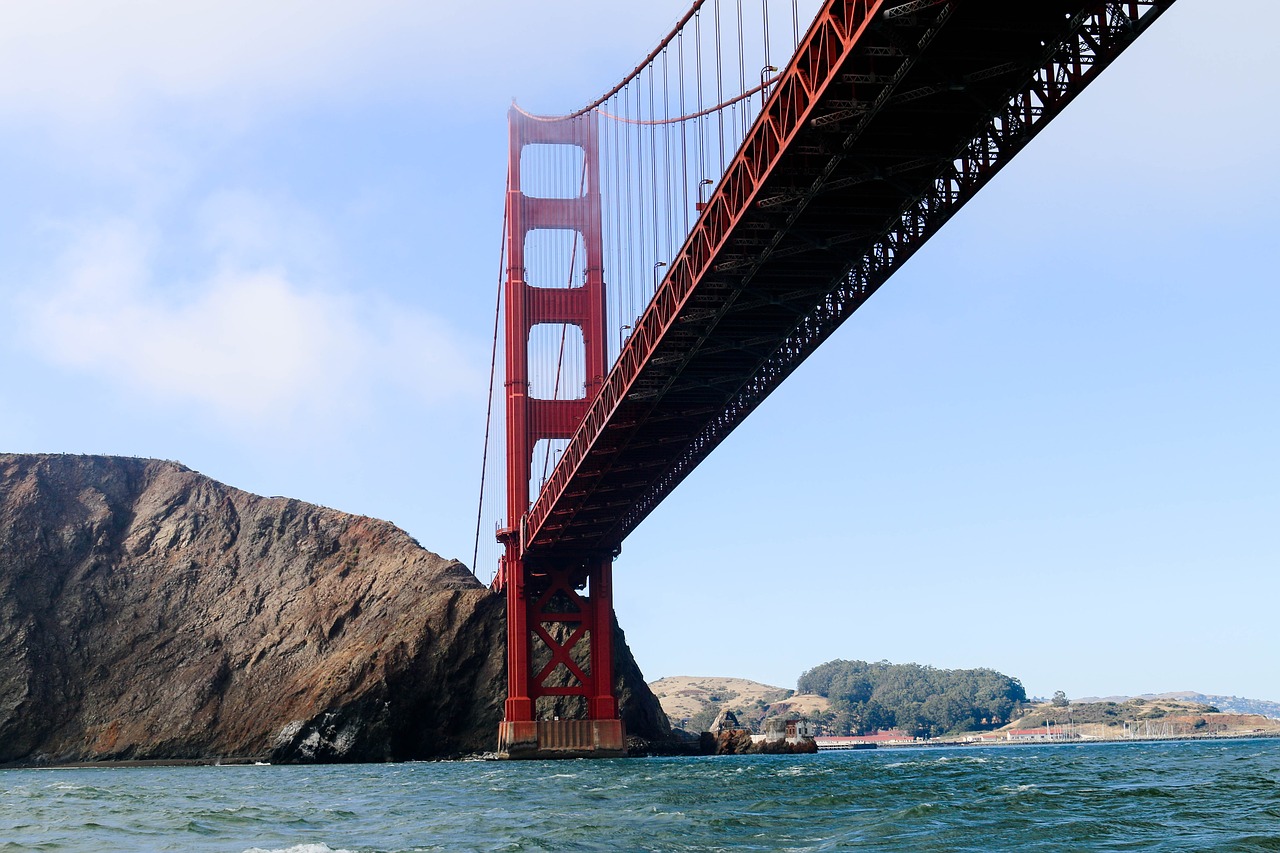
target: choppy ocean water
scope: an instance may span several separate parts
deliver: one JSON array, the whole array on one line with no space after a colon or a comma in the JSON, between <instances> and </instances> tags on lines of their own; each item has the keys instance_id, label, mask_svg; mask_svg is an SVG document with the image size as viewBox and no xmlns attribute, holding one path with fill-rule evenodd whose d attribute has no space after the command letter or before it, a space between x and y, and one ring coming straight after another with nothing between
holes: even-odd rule
<instances>
[{"instance_id":1,"label":"choppy ocean water","mask_svg":"<svg viewBox=\"0 0 1280 853\"><path fill-rule=\"evenodd\" d=\"M0 851L286 851L290 853L474 850L1063 851L1096 850L1280 851L1280 740L1229 741L883 750L798 756L675 758L556 762L468 762L319 767L269 766L0 770Z\"/></svg>"}]
</instances>

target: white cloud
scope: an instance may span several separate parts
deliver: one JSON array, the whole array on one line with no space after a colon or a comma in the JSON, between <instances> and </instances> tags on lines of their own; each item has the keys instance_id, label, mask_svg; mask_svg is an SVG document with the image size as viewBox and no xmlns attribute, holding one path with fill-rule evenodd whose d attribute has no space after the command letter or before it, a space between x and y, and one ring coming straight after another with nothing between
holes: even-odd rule
<instances>
[{"instance_id":1,"label":"white cloud","mask_svg":"<svg viewBox=\"0 0 1280 853\"><path fill-rule=\"evenodd\" d=\"M335 265L324 223L309 211L288 198L270 197L260 192L240 188L218 190L199 203L194 213L201 250L211 253L222 266L254 266L266 263L286 263L290 269L317 274Z\"/></svg>"},{"instance_id":2,"label":"white cloud","mask_svg":"<svg viewBox=\"0 0 1280 853\"><path fill-rule=\"evenodd\" d=\"M241 265L223 243L212 241L223 249L201 274L178 280L158 280L157 231L126 219L96 223L73 234L55 281L28 291L21 303L28 348L46 360L167 406L192 404L230 426L250 431L273 427L285 429L319 418L340 425L373 408L379 393L389 391L428 405L460 393L471 393L480 383L450 329L429 315L384 302L369 307L354 294L307 284L282 265Z\"/></svg>"},{"instance_id":3,"label":"white cloud","mask_svg":"<svg viewBox=\"0 0 1280 853\"><path fill-rule=\"evenodd\" d=\"M618 58L617 35L636 40L634 62L684 10L684 0L650 4L602 4L586 0L547 0L537 3L502 0L481 7L439 0L271 0L184 0L178 3L147 0L49 0L0 4L0 106L80 123L131 111L144 103L192 102L208 113L311 97L328 98L344 91L411 91L432 100L455 102L485 90L484 98L505 98L528 81L530 67L582 84L573 71L584 62ZM576 97L587 99L596 93L582 90ZM600 79L591 84L605 88L611 81Z\"/></svg>"},{"instance_id":4,"label":"white cloud","mask_svg":"<svg viewBox=\"0 0 1280 853\"><path fill-rule=\"evenodd\" d=\"M317 3L288 0L261 3L250 0L188 0L178 3L132 1L68 0L61 2L5 4L0 12L0 98L35 108L75 110L92 114L113 111L137 98L202 99L216 94L289 93L339 79L356 67L371 38L415 5L407 2Z\"/></svg>"}]
</instances>

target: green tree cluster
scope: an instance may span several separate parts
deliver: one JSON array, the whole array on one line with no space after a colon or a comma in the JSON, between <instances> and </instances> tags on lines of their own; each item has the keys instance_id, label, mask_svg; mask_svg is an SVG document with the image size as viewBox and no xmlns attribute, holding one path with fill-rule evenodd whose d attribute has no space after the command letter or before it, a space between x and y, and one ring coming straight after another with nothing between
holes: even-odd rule
<instances>
[{"instance_id":1,"label":"green tree cluster","mask_svg":"<svg viewBox=\"0 0 1280 853\"><path fill-rule=\"evenodd\" d=\"M916 664L869 663L861 661L834 660L806 671L798 680L798 692L819 694L831 700L831 713L825 722L834 734L863 734L896 727L915 736L934 736L950 732L989 729L1007 722L1017 707L1026 700L1025 690L1018 680L990 669L942 670Z\"/></svg>"}]
</instances>

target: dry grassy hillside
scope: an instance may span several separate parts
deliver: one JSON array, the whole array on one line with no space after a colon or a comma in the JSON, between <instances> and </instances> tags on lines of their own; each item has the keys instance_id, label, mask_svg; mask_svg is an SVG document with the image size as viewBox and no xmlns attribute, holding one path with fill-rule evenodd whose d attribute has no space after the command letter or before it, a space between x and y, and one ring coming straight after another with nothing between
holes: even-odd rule
<instances>
[{"instance_id":1,"label":"dry grassy hillside","mask_svg":"<svg viewBox=\"0 0 1280 853\"><path fill-rule=\"evenodd\" d=\"M721 708L728 707L747 725L770 716L807 715L827 709L828 701L821 696L794 695L793 691L740 678L673 676L653 681L650 686L673 725L682 725L694 731L706 726Z\"/></svg>"}]
</instances>

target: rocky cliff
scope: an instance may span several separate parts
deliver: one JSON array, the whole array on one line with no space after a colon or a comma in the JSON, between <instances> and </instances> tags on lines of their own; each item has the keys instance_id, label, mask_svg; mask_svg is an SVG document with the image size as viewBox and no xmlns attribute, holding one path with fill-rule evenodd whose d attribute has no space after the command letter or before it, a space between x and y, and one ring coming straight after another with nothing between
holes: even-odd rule
<instances>
[{"instance_id":1,"label":"rocky cliff","mask_svg":"<svg viewBox=\"0 0 1280 853\"><path fill-rule=\"evenodd\" d=\"M258 758L276 761L348 761L426 758L493 749L505 691L505 604L459 563L432 554L391 524L287 499L260 497L220 484L176 463L116 457L0 454L0 762L174 759ZM628 733L658 740L669 735L667 721L619 633L615 642L619 692Z\"/></svg>"}]
</instances>

